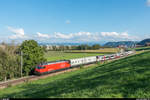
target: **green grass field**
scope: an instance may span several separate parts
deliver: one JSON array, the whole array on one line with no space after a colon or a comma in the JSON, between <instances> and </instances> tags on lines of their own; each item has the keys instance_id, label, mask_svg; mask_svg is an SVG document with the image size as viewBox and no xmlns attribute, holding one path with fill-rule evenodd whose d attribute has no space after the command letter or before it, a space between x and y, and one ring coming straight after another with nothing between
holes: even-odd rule
<instances>
[{"instance_id":1,"label":"green grass field","mask_svg":"<svg viewBox=\"0 0 150 100\"><path fill-rule=\"evenodd\" d=\"M107 64L98 65L100 66L96 65L86 68L82 68L79 70L74 71L65 73L39 80L21 84L17 86L14 86L0 90L0 98L39 98L68 97L88 98L90 97L111 98L120 98L124 97L137 98L150 98L150 51L147 52L141 53L139 54L118 60L106 63Z\"/></svg>"},{"instance_id":2,"label":"green grass field","mask_svg":"<svg viewBox=\"0 0 150 100\"><path fill-rule=\"evenodd\" d=\"M115 53L120 51L119 48L102 48L98 50L70 50L66 52L69 52L74 53L72 52L79 53L84 53L85 52L92 53L96 52L94 53L105 53L103 54L110 53Z\"/></svg>"},{"instance_id":3,"label":"green grass field","mask_svg":"<svg viewBox=\"0 0 150 100\"><path fill-rule=\"evenodd\" d=\"M150 50L150 46L146 46L148 47L141 47L133 48L129 48L129 50L134 50L139 51L146 50Z\"/></svg>"},{"instance_id":4,"label":"green grass field","mask_svg":"<svg viewBox=\"0 0 150 100\"><path fill-rule=\"evenodd\" d=\"M62 60L66 59L67 60L75 58L79 58L91 56L104 55L101 53L67 53L59 51L50 51L46 53L45 52L45 57L46 57L48 61Z\"/></svg>"}]
</instances>

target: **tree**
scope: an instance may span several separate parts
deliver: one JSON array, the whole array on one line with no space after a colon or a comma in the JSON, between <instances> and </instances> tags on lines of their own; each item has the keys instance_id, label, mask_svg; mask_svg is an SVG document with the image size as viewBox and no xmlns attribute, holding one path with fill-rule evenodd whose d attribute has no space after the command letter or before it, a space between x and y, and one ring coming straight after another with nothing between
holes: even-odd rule
<instances>
[{"instance_id":1,"label":"tree","mask_svg":"<svg viewBox=\"0 0 150 100\"><path fill-rule=\"evenodd\" d=\"M20 73L19 69L20 71L19 67L20 69L19 65L19 61L18 57L19 58L17 54L15 53L17 48L18 47L12 44L11 45L3 44L4 48L0 48L0 78L1 82L3 80L11 79L17 77L19 77L20 74L19 71Z\"/></svg>"},{"instance_id":2,"label":"tree","mask_svg":"<svg viewBox=\"0 0 150 100\"><path fill-rule=\"evenodd\" d=\"M77 50L86 50L90 49L90 46L86 44L81 44L83 45L79 45L77 48Z\"/></svg>"},{"instance_id":3,"label":"tree","mask_svg":"<svg viewBox=\"0 0 150 100\"><path fill-rule=\"evenodd\" d=\"M47 47L48 46L43 45L45 46L41 46L44 51L44 52L48 52Z\"/></svg>"},{"instance_id":4,"label":"tree","mask_svg":"<svg viewBox=\"0 0 150 100\"><path fill-rule=\"evenodd\" d=\"M71 50L77 50L78 48L78 46L72 45L71 48Z\"/></svg>"},{"instance_id":5,"label":"tree","mask_svg":"<svg viewBox=\"0 0 150 100\"><path fill-rule=\"evenodd\" d=\"M94 44L92 47L92 49L96 50L100 48L100 45L98 44Z\"/></svg>"},{"instance_id":6,"label":"tree","mask_svg":"<svg viewBox=\"0 0 150 100\"><path fill-rule=\"evenodd\" d=\"M0 49L0 79L3 80L7 80L8 73L8 69L7 71L8 67L8 56L6 52L1 48Z\"/></svg>"},{"instance_id":7,"label":"tree","mask_svg":"<svg viewBox=\"0 0 150 100\"><path fill-rule=\"evenodd\" d=\"M23 75L27 75L26 76L30 74L33 74L34 69L36 65L40 64L41 62L45 62L46 60L44 57L44 50L40 47L36 41L32 40L26 40L21 44L20 48L23 53Z\"/></svg>"},{"instance_id":8,"label":"tree","mask_svg":"<svg viewBox=\"0 0 150 100\"><path fill-rule=\"evenodd\" d=\"M64 45L60 45L59 48L60 51L64 51L65 50L65 46Z\"/></svg>"}]
</instances>

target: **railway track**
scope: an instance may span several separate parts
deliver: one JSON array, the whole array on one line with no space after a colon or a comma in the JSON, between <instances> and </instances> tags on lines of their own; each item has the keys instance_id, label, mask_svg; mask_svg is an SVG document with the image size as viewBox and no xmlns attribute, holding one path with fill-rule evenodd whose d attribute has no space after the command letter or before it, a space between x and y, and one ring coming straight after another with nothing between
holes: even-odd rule
<instances>
[{"instance_id":1,"label":"railway track","mask_svg":"<svg viewBox=\"0 0 150 100\"><path fill-rule=\"evenodd\" d=\"M24 77L12 80L9 80L4 82L0 82L0 89L7 88L8 87L17 85L22 83L27 82L34 80L36 80L44 78L51 76L52 76L63 73L73 71L79 69L79 67L74 67L76 68L71 68L60 71L53 73L48 74L40 76L32 75L33 76Z\"/></svg>"},{"instance_id":2,"label":"railway track","mask_svg":"<svg viewBox=\"0 0 150 100\"><path fill-rule=\"evenodd\" d=\"M51 76L52 76L63 73L73 71L81 68L77 67L73 67L75 68L71 68L64 70L53 73L48 74L40 76L33 75L31 76L19 78L18 79L10 80L4 82L0 82L0 89L7 88L8 87L17 85L22 83L27 82L34 80L36 80L44 78ZM121 59L126 57L128 56L123 56L123 57L115 59L109 60L107 61L112 61ZM89 64L84 66L84 67L88 67L95 64L94 62L93 64ZM127 55L129 56L134 55L136 54L130 54L132 55Z\"/></svg>"}]
</instances>

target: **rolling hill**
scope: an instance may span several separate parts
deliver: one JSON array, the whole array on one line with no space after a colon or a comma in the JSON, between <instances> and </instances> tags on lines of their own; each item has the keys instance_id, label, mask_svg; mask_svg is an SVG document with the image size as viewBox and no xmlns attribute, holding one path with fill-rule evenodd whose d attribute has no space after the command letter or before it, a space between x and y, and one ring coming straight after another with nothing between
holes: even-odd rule
<instances>
[{"instance_id":1,"label":"rolling hill","mask_svg":"<svg viewBox=\"0 0 150 100\"><path fill-rule=\"evenodd\" d=\"M147 45L145 44L149 42L150 44L150 38L146 39L145 39L141 41L138 43L136 44L141 45Z\"/></svg>"}]
</instances>

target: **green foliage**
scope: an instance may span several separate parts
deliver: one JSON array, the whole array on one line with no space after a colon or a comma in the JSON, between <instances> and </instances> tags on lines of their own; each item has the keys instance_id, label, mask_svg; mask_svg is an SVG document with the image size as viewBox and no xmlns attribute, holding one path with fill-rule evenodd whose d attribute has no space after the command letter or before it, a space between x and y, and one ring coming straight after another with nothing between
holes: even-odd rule
<instances>
[{"instance_id":1,"label":"green foliage","mask_svg":"<svg viewBox=\"0 0 150 100\"><path fill-rule=\"evenodd\" d=\"M93 48L91 49L96 50L100 48L100 45L98 44L96 44L91 47Z\"/></svg>"},{"instance_id":2,"label":"green foliage","mask_svg":"<svg viewBox=\"0 0 150 100\"><path fill-rule=\"evenodd\" d=\"M48 49L47 51L46 46L42 46L42 48L44 52L48 52Z\"/></svg>"},{"instance_id":3,"label":"green foliage","mask_svg":"<svg viewBox=\"0 0 150 100\"><path fill-rule=\"evenodd\" d=\"M101 46L99 44L95 44L91 46L90 46L86 44L83 44L78 46L77 45L76 50L96 50L100 48Z\"/></svg>"},{"instance_id":4,"label":"green foliage","mask_svg":"<svg viewBox=\"0 0 150 100\"><path fill-rule=\"evenodd\" d=\"M44 50L38 45L36 41L32 40L25 40L21 45L20 47L23 53L23 74L26 75L32 74L36 65L42 63L40 62L45 62L46 60L44 57Z\"/></svg>"},{"instance_id":5,"label":"green foliage","mask_svg":"<svg viewBox=\"0 0 150 100\"><path fill-rule=\"evenodd\" d=\"M0 48L0 81L3 81L8 79L12 79L20 76L20 75L19 71L20 73L19 62L19 57L16 53L16 51L17 47L13 45L8 45L3 43L2 46L3 44L3 48Z\"/></svg>"}]
</instances>

